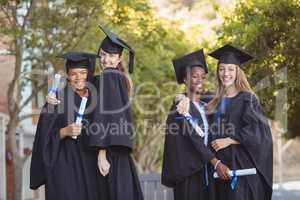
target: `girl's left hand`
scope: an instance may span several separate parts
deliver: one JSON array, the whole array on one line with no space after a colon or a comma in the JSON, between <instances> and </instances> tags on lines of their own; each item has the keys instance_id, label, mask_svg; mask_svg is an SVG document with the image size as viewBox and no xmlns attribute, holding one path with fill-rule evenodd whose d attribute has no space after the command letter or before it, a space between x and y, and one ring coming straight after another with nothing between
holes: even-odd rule
<instances>
[{"instance_id":1,"label":"girl's left hand","mask_svg":"<svg viewBox=\"0 0 300 200\"><path fill-rule=\"evenodd\" d=\"M216 152L229 146L232 144L233 144L232 139L228 137L226 138L217 139L211 142L211 145Z\"/></svg>"},{"instance_id":2,"label":"girl's left hand","mask_svg":"<svg viewBox=\"0 0 300 200\"><path fill-rule=\"evenodd\" d=\"M110 168L110 164L108 160L107 159L106 154L106 150L100 150L98 154L98 168L100 172L102 175L103 176L107 176L109 173Z\"/></svg>"}]
</instances>

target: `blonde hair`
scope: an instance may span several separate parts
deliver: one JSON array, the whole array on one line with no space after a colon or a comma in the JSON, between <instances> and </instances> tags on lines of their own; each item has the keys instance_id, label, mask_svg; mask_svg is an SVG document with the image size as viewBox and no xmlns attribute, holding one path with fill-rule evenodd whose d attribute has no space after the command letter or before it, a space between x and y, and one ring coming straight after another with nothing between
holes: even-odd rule
<instances>
[{"instance_id":1,"label":"blonde hair","mask_svg":"<svg viewBox=\"0 0 300 200\"><path fill-rule=\"evenodd\" d=\"M215 84L216 88L216 93L212 100L208 103L207 107L207 111L208 113L212 113L214 112L222 97L225 93L225 88L220 79L218 74L220 65L218 65L216 72ZM239 93L243 91L245 92L249 92L252 94L256 96L248 81L244 72L238 65L234 65L236 66L236 75L235 86Z\"/></svg>"}]
</instances>

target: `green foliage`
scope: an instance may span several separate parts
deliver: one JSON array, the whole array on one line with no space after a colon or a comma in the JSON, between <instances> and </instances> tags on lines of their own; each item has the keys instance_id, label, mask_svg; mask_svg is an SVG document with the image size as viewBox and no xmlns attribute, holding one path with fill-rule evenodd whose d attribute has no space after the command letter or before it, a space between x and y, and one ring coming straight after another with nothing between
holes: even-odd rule
<instances>
[{"instance_id":1,"label":"green foliage","mask_svg":"<svg viewBox=\"0 0 300 200\"><path fill-rule=\"evenodd\" d=\"M173 96L178 90L178 86L176 83L171 60L176 56L180 56L195 49L196 45L192 45L185 37L184 33L177 29L176 23L172 23L155 17L153 10L144 2L138 1L136 6L132 5L122 4L115 6L109 2L110 7L109 12L113 14L106 22L113 31L116 32L134 48L136 56L134 72L132 76L134 85L133 104L133 111L135 122L136 131L134 156L138 161L140 169L146 171L159 169L162 156L164 132L165 132L162 126L165 122L166 117L172 102ZM98 48L98 44L93 48Z\"/></svg>"},{"instance_id":2,"label":"green foliage","mask_svg":"<svg viewBox=\"0 0 300 200\"><path fill-rule=\"evenodd\" d=\"M197 44L187 40L184 33L179 30L176 23L156 18L154 11L146 0L105 0L88 0L84 1L74 0L61 1L55 0L38 1L31 7L30 14L22 30L22 23L10 23L4 20L2 21L0 34L20 41L23 53L23 61L29 61L32 70L37 69L47 70L50 64L57 70L63 70L63 61L55 57L61 53L69 51L86 51L96 53L100 42L104 37L98 26L99 24L108 26L112 31L116 33L133 47L136 55L134 73L132 77L134 85L133 104L133 111L135 122L136 132L134 157L138 162L139 170L157 170L161 164L164 130L161 126L164 122L174 95L178 89L175 79L171 60L175 57L193 51ZM18 1L17 12L28 11L29 1ZM1 4L2 8L8 8L8 2ZM32 80L35 86L42 80ZM16 50L12 44L11 53ZM13 14L9 17L14 18Z\"/></svg>"},{"instance_id":3,"label":"green foliage","mask_svg":"<svg viewBox=\"0 0 300 200\"><path fill-rule=\"evenodd\" d=\"M237 3L236 9L231 13L225 14L225 25L220 31L220 38L219 43L231 43L246 50L255 56L255 60L244 66L252 84L255 88L265 109L270 117L285 123L282 113L287 112L288 114L287 119L288 137L294 137L300 134L299 130L300 104L300 100L299 96L300 88L299 82L300 78L300 60L299 56L300 52L300 40L299 36L300 26L300 2L297 0L270 0L266 1L258 0L243 0ZM288 99L285 103L280 95L285 93L285 88L287 92ZM269 83L261 83L265 81L269 81Z\"/></svg>"},{"instance_id":4,"label":"green foliage","mask_svg":"<svg viewBox=\"0 0 300 200\"><path fill-rule=\"evenodd\" d=\"M134 83L133 104L133 109L136 131L134 156L138 163L138 168L145 171L154 170L159 170L161 163L163 143L164 123L174 95L183 89L176 84L171 59L186 54L200 47L207 49L212 47L213 42L205 40L200 46L195 40L195 36L188 38L179 28L178 22L170 21L156 17L154 11L146 0L89 0L83 1L75 0L69 1L45 0L37 2L32 9L24 29L18 24L11 24L10 20L14 19L13 14L0 20L1 27L0 34L15 39L21 39L23 43L24 59L33 63L32 68L47 69L50 63L56 70L63 69L63 61L56 58L57 54L68 51L80 51L97 52L99 44L104 37L98 26L99 24L106 25L132 46L136 52L134 72L131 77ZM230 42L245 49L255 56L255 60L244 67L249 76L252 85L256 85L257 92L269 116L276 118L275 114L278 97L284 89L287 89L289 98L287 103L282 109L288 109L288 123L289 136L295 136L300 127L297 122L300 115L299 80L300 64L300 40L298 36L300 31L300 3L296 0L270 0L266 1L256 0L243 0L238 3L234 12L224 13L225 25L219 31L220 38L217 42L218 46ZM210 91L213 87L215 63L212 58L207 58L210 70L207 87ZM266 79L270 84L260 84L267 87L260 90L257 85ZM1 1L1 8L5 8L9 1ZM29 1L19 1L19 5L28 5ZM278 82L278 76L287 75L287 78L281 78ZM14 46L12 42L11 53L15 52ZM283 73L278 72L283 69Z\"/></svg>"}]
</instances>

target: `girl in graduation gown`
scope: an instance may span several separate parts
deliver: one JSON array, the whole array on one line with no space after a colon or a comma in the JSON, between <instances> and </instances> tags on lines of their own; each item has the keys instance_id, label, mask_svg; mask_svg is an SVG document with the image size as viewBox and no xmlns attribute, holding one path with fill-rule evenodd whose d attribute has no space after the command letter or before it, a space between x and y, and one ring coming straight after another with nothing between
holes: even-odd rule
<instances>
[{"instance_id":1,"label":"girl in graduation gown","mask_svg":"<svg viewBox=\"0 0 300 200\"><path fill-rule=\"evenodd\" d=\"M230 45L225 46L209 54L219 60L217 71L216 95L208 105L208 110L211 114L211 133L212 131L211 145L215 151L217 158L221 160L233 170L252 168L256 168L258 174L240 177L234 177L229 181L224 181L216 178L216 200L225 200L271 200L272 194L272 173L273 169L272 154L272 137L269 125L262 108L257 99L248 82L244 73L239 65L253 58L246 53Z\"/></svg>"},{"instance_id":2,"label":"girl in graduation gown","mask_svg":"<svg viewBox=\"0 0 300 200\"><path fill-rule=\"evenodd\" d=\"M85 81L93 76L96 55L81 53L68 53L61 56L67 60L66 63L68 78L68 82L64 89L58 92L57 95L61 103L54 105L46 104L42 109L37 127L33 148L30 172L30 189L38 189L41 185L45 185L45 200L98 200L98 185L96 176L97 172L97 152L88 149L88 142L85 129L80 125L74 123L78 109L80 105L82 96L87 96L88 92ZM88 122L92 115L87 113L83 115L83 121ZM72 136L77 136L77 139L73 139ZM90 102L90 98L88 97L88 106Z\"/></svg>"},{"instance_id":3,"label":"girl in graduation gown","mask_svg":"<svg viewBox=\"0 0 300 200\"><path fill-rule=\"evenodd\" d=\"M208 139L208 124L205 112L205 103L201 101L198 93L204 82L207 70L203 52L204 51L200 50L174 60L173 63L178 83L185 83L187 88L187 93L182 97L180 101L175 100L167 119L162 171L162 184L167 186L173 188L175 200L189 200L214 199L214 190L212 178L213 167L215 167L222 178L227 178L228 167L218 161L215 156L207 145Z\"/></svg>"},{"instance_id":4,"label":"girl in graduation gown","mask_svg":"<svg viewBox=\"0 0 300 200\"><path fill-rule=\"evenodd\" d=\"M94 113L92 126L90 128L90 133L89 144L91 148L98 150L98 159L99 177L102 183L101 187L107 192L101 194L101 199L110 200L142 200L143 196L138 177L133 160L131 156L132 149L133 129L133 124L129 97L130 85L122 63L122 54L123 48L128 49L130 54L129 72L132 72L133 58L133 50L124 42L111 32L103 27L101 28L107 37L101 42L98 53L102 69L101 75L97 77L96 84L99 92L97 106Z\"/></svg>"}]
</instances>

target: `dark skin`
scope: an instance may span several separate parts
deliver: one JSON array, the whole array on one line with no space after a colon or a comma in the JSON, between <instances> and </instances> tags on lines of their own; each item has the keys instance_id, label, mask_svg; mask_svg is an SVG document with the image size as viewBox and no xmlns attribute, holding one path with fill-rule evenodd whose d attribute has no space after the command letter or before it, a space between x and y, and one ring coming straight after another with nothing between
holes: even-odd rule
<instances>
[{"instance_id":1,"label":"dark skin","mask_svg":"<svg viewBox=\"0 0 300 200\"><path fill-rule=\"evenodd\" d=\"M86 88L86 84L87 80L88 70L84 68L73 68L68 70L68 77L69 83L72 88L78 95L83 96L84 93ZM81 124L73 123L65 127L60 129L60 138L63 139L66 137L78 136L81 132L82 126ZM55 105L60 103L60 101L55 97L57 96L47 96L46 98L48 103L53 104Z\"/></svg>"},{"instance_id":2,"label":"dark skin","mask_svg":"<svg viewBox=\"0 0 300 200\"><path fill-rule=\"evenodd\" d=\"M196 66L187 71L187 76L184 81L187 88L187 94L188 98L194 101L199 102L200 102L200 92L205 81L206 76L206 72L204 70L201 66ZM211 160L210 159L210 164L215 167L217 163L216 171L219 176L222 180L230 180L231 178L229 174L229 169L226 165L221 162L218 163L219 160L216 157Z\"/></svg>"},{"instance_id":3,"label":"dark skin","mask_svg":"<svg viewBox=\"0 0 300 200\"><path fill-rule=\"evenodd\" d=\"M76 68L72 69L69 69L68 72L68 76L69 84L78 95L83 96L86 89L86 84L87 80L88 70L84 68ZM61 139L62 139L69 136L69 137L76 136L80 135L82 127L82 125L81 124L73 123L61 129L60 130L60 135Z\"/></svg>"}]
</instances>

